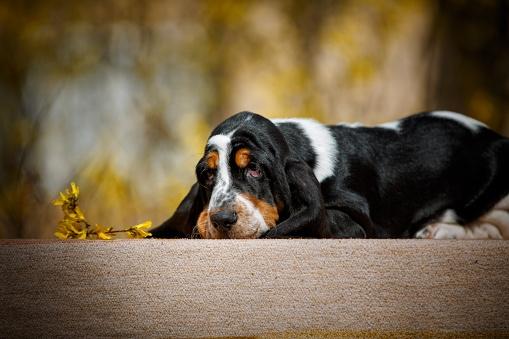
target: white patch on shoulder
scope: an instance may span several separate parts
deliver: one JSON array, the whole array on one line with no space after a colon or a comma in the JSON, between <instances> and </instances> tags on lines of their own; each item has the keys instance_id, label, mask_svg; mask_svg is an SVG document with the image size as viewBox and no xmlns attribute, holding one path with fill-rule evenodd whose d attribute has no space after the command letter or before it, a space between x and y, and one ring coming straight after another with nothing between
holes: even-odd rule
<instances>
[{"instance_id":1,"label":"white patch on shoulder","mask_svg":"<svg viewBox=\"0 0 509 339\"><path fill-rule=\"evenodd\" d=\"M400 120L394 121L381 124L374 126L377 127L393 130L397 132L399 132L401 129L401 121Z\"/></svg>"},{"instance_id":2,"label":"white patch on shoulder","mask_svg":"<svg viewBox=\"0 0 509 339\"><path fill-rule=\"evenodd\" d=\"M476 120L462 114L454 112L448 111L434 111L430 113L430 116L448 119L453 120L461 124L474 132L478 132L480 128L488 126Z\"/></svg>"},{"instance_id":3,"label":"white patch on shoulder","mask_svg":"<svg viewBox=\"0 0 509 339\"><path fill-rule=\"evenodd\" d=\"M355 123L341 123L337 124L337 126L341 126L351 128L355 128L364 127L363 124L362 124L358 122L353 122Z\"/></svg>"},{"instance_id":4,"label":"white patch on shoulder","mask_svg":"<svg viewBox=\"0 0 509 339\"><path fill-rule=\"evenodd\" d=\"M325 179L333 175L334 175L335 163L338 151L336 141L328 127L325 126L312 119L273 119L272 122L276 124L283 123L295 123L301 128L310 141L316 157L316 163L314 169L314 173L319 182L321 182Z\"/></svg>"},{"instance_id":5,"label":"white patch on shoulder","mask_svg":"<svg viewBox=\"0 0 509 339\"><path fill-rule=\"evenodd\" d=\"M208 209L210 211L220 207L222 201L228 197L231 184L231 181L229 165L229 156L231 145L231 135L235 132L233 131L227 135L219 134L211 137L208 142L208 146L213 146L218 153L219 157L219 161L217 171L217 179L211 197Z\"/></svg>"}]
</instances>

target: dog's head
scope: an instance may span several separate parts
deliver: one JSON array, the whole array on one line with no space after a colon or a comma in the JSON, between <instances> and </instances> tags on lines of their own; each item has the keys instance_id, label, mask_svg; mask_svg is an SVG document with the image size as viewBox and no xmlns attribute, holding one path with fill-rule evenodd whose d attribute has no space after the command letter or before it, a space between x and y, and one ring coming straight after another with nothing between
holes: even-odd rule
<instances>
[{"instance_id":1,"label":"dog's head","mask_svg":"<svg viewBox=\"0 0 509 339\"><path fill-rule=\"evenodd\" d=\"M177 237L198 234L203 238L257 238L268 232L268 236L305 233L311 228L317 233L326 228L325 213L319 184L312 170L300 157L290 155L289 146L279 128L266 118L250 112L241 112L227 119L213 130L206 144L204 154L196 166L196 182L170 219L151 232L156 237Z\"/></svg>"},{"instance_id":2,"label":"dog's head","mask_svg":"<svg viewBox=\"0 0 509 339\"><path fill-rule=\"evenodd\" d=\"M285 205L288 188L285 182L283 165L288 152L288 147L282 135L276 126L266 118L253 113L241 112L227 119L213 130L207 142L204 154L196 166L197 188L203 207L197 218L196 229L202 238L257 238L275 226Z\"/></svg>"}]
</instances>

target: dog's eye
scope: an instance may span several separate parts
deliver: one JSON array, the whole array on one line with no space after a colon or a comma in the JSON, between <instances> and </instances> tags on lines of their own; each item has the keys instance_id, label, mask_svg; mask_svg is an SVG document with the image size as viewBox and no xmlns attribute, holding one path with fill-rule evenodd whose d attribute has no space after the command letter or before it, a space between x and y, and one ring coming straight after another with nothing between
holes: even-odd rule
<instances>
[{"instance_id":1,"label":"dog's eye","mask_svg":"<svg viewBox=\"0 0 509 339\"><path fill-rule=\"evenodd\" d=\"M258 178L262 176L262 173L260 168L253 164L250 164L247 168L247 176L255 178Z\"/></svg>"},{"instance_id":2,"label":"dog's eye","mask_svg":"<svg viewBox=\"0 0 509 339\"><path fill-rule=\"evenodd\" d=\"M206 179L209 181L213 180L215 175L215 171L209 169L209 170L206 171Z\"/></svg>"},{"instance_id":3,"label":"dog's eye","mask_svg":"<svg viewBox=\"0 0 509 339\"><path fill-rule=\"evenodd\" d=\"M202 170L199 176L200 180L204 185L208 186L212 185L213 182L215 177L216 171L216 170L208 168L206 168Z\"/></svg>"}]
</instances>

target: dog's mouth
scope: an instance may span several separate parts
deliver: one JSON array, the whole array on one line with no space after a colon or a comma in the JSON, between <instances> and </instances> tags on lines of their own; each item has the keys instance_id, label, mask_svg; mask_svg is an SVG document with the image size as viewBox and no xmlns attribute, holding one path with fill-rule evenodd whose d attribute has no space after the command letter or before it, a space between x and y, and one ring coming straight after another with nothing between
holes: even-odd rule
<instances>
[{"instance_id":1,"label":"dog's mouth","mask_svg":"<svg viewBox=\"0 0 509 339\"><path fill-rule=\"evenodd\" d=\"M256 225L251 222L246 222L240 221L233 225L227 230L213 225L209 218L209 213L205 211L200 214L197 225L197 229L201 238L208 239L256 239L263 235L268 230L263 230L263 225Z\"/></svg>"},{"instance_id":2,"label":"dog's mouth","mask_svg":"<svg viewBox=\"0 0 509 339\"><path fill-rule=\"evenodd\" d=\"M251 233L240 232L236 231L217 231L218 234L213 235L211 238L214 239L255 239L260 237L264 232L259 232L259 229L258 229ZM237 226L237 228L242 229L242 226Z\"/></svg>"}]
</instances>

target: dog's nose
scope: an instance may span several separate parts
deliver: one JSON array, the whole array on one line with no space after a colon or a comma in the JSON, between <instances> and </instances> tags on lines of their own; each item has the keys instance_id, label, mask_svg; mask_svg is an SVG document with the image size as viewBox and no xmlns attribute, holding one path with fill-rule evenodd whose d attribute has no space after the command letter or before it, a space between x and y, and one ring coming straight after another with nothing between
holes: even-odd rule
<instances>
[{"instance_id":1,"label":"dog's nose","mask_svg":"<svg viewBox=\"0 0 509 339\"><path fill-rule=\"evenodd\" d=\"M221 210L210 215L210 219L213 225L217 228L221 228L227 230L231 228L237 221L237 214L235 211L231 210Z\"/></svg>"}]
</instances>

